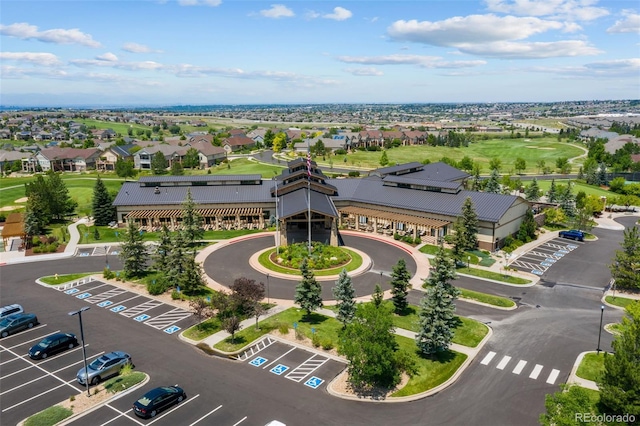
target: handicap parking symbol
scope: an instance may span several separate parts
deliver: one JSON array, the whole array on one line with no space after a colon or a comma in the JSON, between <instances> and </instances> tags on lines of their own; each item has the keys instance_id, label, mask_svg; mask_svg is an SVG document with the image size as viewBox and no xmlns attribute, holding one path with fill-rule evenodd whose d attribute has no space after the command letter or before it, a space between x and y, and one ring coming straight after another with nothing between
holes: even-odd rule
<instances>
[{"instance_id":1,"label":"handicap parking symbol","mask_svg":"<svg viewBox=\"0 0 640 426\"><path fill-rule=\"evenodd\" d=\"M71 295L69 294L73 294L79 291L77 288L71 288L73 289L66 290L65 293L66 294Z\"/></svg>"},{"instance_id":2,"label":"handicap parking symbol","mask_svg":"<svg viewBox=\"0 0 640 426\"><path fill-rule=\"evenodd\" d=\"M122 305L121 305L114 307L110 309L113 312L120 312L126 309L126 307Z\"/></svg>"},{"instance_id":3,"label":"handicap parking symbol","mask_svg":"<svg viewBox=\"0 0 640 426\"><path fill-rule=\"evenodd\" d=\"M308 386L314 389L318 388L324 381L324 380L317 377L313 376L304 383L304 385Z\"/></svg>"},{"instance_id":4,"label":"handicap parking symbol","mask_svg":"<svg viewBox=\"0 0 640 426\"><path fill-rule=\"evenodd\" d=\"M289 367L282 364L278 364L269 371L277 375L280 375L289 369Z\"/></svg>"},{"instance_id":5,"label":"handicap parking symbol","mask_svg":"<svg viewBox=\"0 0 640 426\"><path fill-rule=\"evenodd\" d=\"M554 256L558 257L562 257L565 255L561 252L557 252L553 254L555 255Z\"/></svg>"},{"instance_id":6,"label":"handicap parking symbol","mask_svg":"<svg viewBox=\"0 0 640 426\"><path fill-rule=\"evenodd\" d=\"M531 272L534 274L539 275L543 275L543 272L538 270L532 270Z\"/></svg>"},{"instance_id":7,"label":"handicap parking symbol","mask_svg":"<svg viewBox=\"0 0 640 426\"><path fill-rule=\"evenodd\" d=\"M248 363L250 364L257 367L262 365L263 364L268 360L262 357L257 357Z\"/></svg>"},{"instance_id":8,"label":"handicap parking symbol","mask_svg":"<svg viewBox=\"0 0 640 426\"><path fill-rule=\"evenodd\" d=\"M551 267L552 265L552 263L546 262L542 262L541 265L547 267Z\"/></svg>"},{"instance_id":9,"label":"handicap parking symbol","mask_svg":"<svg viewBox=\"0 0 640 426\"><path fill-rule=\"evenodd\" d=\"M133 318L135 321L142 322L150 318L150 315L144 314L137 316L134 318Z\"/></svg>"},{"instance_id":10,"label":"handicap parking symbol","mask_svg":"<svg viewBox=\"0 0 640 426\"><path fill-rule=\"evenodd\" d=\"M573 250L575 249L579 246L573 245L570 244L570 245L565 246L568 248L566 249Z\"/></svg>"},{"instance_id":11,"label":"handicap parking symbol","mask_svg":"<svg viewBox=\"0 0 640 426\"><path fill-rule=\"evenodd\" d=\"M544 262L550 263L554 263L557 261L554 259L548 258L544 260L546 261Z\"/></svg>"},{"instance_id":12,"label":"handicap parking symbol","mask_svg":"<svg viewBox=\"0 0 640 426\"><path fill-rule=\"evenodd\" d=\"M105 301L98 303L97 306L100 307L106 307L112 304L114 302L110 301Z\"/></svg>"},{"instance_id":13,"label":"handicap parking symbol","mask_svg":"<svg viewBox=\"0 0 640 426\"><path fill-rule=\"evenodd\" d=\"M75 296L76 298L81 299L85 299L91 296L91 293L85 293Z\"/></svg>"},{"instance_id":14,"label":"handicap parking symbol","mask_svg":"<svg viewBox=\"0 0 640 426\"><path fill-rule=\"evenodd\" d=\"M164 332L168 334L172 334L181 329L180 328L180 327L173 325L175 326L171 326L163 330Z\"/></svg>"},{"instance_id":15,"label":"handicap parking symbol","mask_svg":"<svg viewBox=\"0 0 640 426\"><path fill-rule=\"evenodd\" d=\"M567 254L570 252L567 250L561 249L563 250L559 250L560 253Z\"/></svg>"},{"instance_id":16,"label":"handicap parking symbol","mask_svg":"<svg viewBox=\"0 0 640 426\"><path fill-rule=\"evenodd\" d=\"M88 257L89 255L89 253L87 252L83 252L79 253L79 256L82 257Z\"/></svg>"}]
</instances>

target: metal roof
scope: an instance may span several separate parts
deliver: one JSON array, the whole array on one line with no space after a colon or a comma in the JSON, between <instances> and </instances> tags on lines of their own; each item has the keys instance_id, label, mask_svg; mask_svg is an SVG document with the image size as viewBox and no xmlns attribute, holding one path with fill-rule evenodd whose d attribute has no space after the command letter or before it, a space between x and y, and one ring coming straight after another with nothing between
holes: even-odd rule
<instances>
[{"instance_id":1,"label":"metal roof","mask_svg":"<svg viewBox=\"0 0 640 426\"><path fill-rule=\"evenodd\" d=\"M248 174L244 175L194 175L172 176L146 176L140 177L139 182L196 182L219 181L252 181L261 180L262 176L259 174Z\"/></svg>"},{"instance_id":2,"label":"metal roof","mask_svg":"<svg viewBox=\"0 0 640 426\"><path fill-rule=\"evenodd\" d=\"M297 190L279 197L278 214L282 219L308 211L307 190L302 190ZM329 196L315 191L310 191L311 195L311 211L323 214L327 216L338 217L338 213L336 208Z\"/></svg>"},{"instance_id":3,"label":"metal roof","mask_svg":"<svg viewBox=\"0 0 640 426\"><path fill-rule=\"evenodd\" d=\"M469 174L442 162L429 163L431 164L424 165L423 169L407 175L413 178L440 181L451 181L463 179L469 177Z\"/></svg>"},{"instance_id":4,"label":"metal roof","mask_svg":"<svg viewBox=\"0 0 640 426\"><path fill-rule=\"evenodd\" d=\"M447 189L458 189L462 184L459 182L453 182L433 180L423 179L413 177L412 178L413 174L406 175L402 175L398 176L394 175L388 175L383 178L383 182L418 185Z\"/></svg>"},{"instance_id":5,"label":"metal roof","mask_svg":"<svg viewBox=\"0 0 640 426\"><path fill-rule=\"evenodd\" d=\"M423 163L417 162L412 162L393 166L375 169L376 170L372 171L382 175L391 174L416 168L424 167Z\"/></svg>"}]
</instances>

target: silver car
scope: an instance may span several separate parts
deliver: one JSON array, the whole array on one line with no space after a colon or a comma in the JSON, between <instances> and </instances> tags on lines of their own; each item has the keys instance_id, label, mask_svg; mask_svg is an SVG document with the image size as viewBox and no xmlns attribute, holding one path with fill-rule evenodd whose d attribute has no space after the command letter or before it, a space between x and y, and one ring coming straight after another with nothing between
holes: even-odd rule
<instances>
[{"instance_id":1,"label":"silver car","mask_svg":"<svg viewBox=\"0 0 640 426\"><path fill-rule=\"evenodd\" d=\"M107 353L97 358L87 366L88 380L91 385L95 385L104 379L119 374L122 368L127 365L133 365L130 355L124 352L118 351L112 351L114 352ZM86 384L85 368L83 366L78 372L76 377L78 382L82 385Z\"/></svg>"}]
</instances>

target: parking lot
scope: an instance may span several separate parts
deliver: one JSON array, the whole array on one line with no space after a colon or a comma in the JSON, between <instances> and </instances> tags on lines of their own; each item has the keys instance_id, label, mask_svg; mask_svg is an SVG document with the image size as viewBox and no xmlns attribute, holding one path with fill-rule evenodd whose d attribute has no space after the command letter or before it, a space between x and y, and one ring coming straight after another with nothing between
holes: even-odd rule
<instances>
[{"instance_id":1,"label":"parking lot","mask_svg":"<svg viewBox=\"0 0 640 426\"><path fill-rule=\"evenodd\" d=\"M535 247L521 255L509 263L509 266L538 275L542 275L546 272L558 262L562 260L565 256L578 249L586 243L562 238L554 238Z\"/></svg>"}]
</instances>

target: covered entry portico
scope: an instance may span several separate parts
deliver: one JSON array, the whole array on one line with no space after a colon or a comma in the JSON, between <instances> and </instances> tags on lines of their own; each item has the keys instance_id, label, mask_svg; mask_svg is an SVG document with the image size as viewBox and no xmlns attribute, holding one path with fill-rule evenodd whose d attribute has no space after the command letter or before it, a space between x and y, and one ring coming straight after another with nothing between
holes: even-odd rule
<instances>
[{"instance_id":1,"label":"covered entry portico","mask_svg":"<svg viewBox=\"0 0 640 426\"><path fill-rule=\"evenodd\" d=\"M339 214L330 198L326 195L310 190L301 189L281 196L278 210L280 245L287 245L308 240L310 223L311 229L311 241L315 241L330 245L337 246L339 241L336 221ZM311 195L310 209L308 203L309 192ZM309 221L309 211L312 215Z\"/></svg>"},{"instance_id":2,"label":"covered entry portico","mask_svg":"<svg viewBox=\"0 0 640 426\"><path fill-rule=\"evenodd\" d=\"M347 207L339 208L339 226L347 229L351 229L381 234L390 235L397 233L401 235L411 235L414 239L420 237L422 241L432 244L437 244L439 238L447 235L447 228L451 222L447 221L392 212L388 211L362 207L349 206Z\"/></svg>"}]
</instances>

